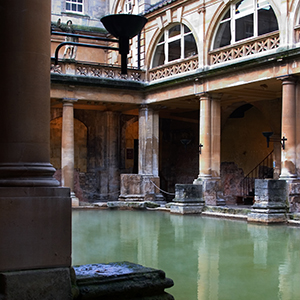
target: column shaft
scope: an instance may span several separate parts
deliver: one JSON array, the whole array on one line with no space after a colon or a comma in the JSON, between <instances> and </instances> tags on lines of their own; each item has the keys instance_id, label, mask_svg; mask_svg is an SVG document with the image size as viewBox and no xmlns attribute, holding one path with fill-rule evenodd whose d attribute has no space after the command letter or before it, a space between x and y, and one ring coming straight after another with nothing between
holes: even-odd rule
<instances>
[{"instance_id":1,"label":"column shaft","mask_svg":"<svg viewBox=\"0 0 300 300\"><path fill-rule=\"evenodd\" d=\"M285 149L282 149L282 156L281 173L280 178L296 178L296 115L296 95L295 80L289 77L282 80L282 137L286 137L285 145Z\"/></svg>"},{"instance_id":2,"label":"column shaft","mask_svg":"<svg viewBox=\"0 0 300 300\"><path fill-rule=\"evenodd\" d=\"M71 190L71 192L74 192L74 114L73 101L64 99L63 102L63 106L62 129L62 148L61 159L62 181L62 187L69 187Z\"/></svg>"},{"instance_id":3,"label":"column shaft","mask_svg":"<svg viewBox=\"0 0 300 300\"><path fill-rule=\"evenodd\" d=\"M0 66L0 71L3 76L0 88L2 100L0 110L0 186L58 186L58 182L52 177L55 170L50 163L50 139L49 128L50 118L49 114L50 108L50 74L49 70L50 48L50 21L51 5L50 1L42 1L38 2L33 0L19 1L13 0L8 2L3 0L0 5L1 14L0 25L1 39L6 42L0 46L0 54L3 59Z\"/></svg>"},{"instance_id":4,"label":"column shaft","mask_svg":"<svg viewBox=\"0 0 300 300\"><path fill-rule=\"evenodd\" d=\"M159 165L158 161L159 149L159 118L158 113L154 111L151 108L143 106L140 110L139 115L139 174L151 175L158 176L158 171Z\"/></svg>"},{"instance_id":5,"label":"column shaft","mask_svg":"<svg viewBox=\"0 0 300 300\"><path fill-rule=\"evenodd\" d=\"M199 141L201 150L201 154L199 156L199 178L210 178L212 174L211 169L211 100L208 95L202 95L200 98L200 120L199 137Z\"/></svg>"},{"instance_id":6,"label":"column shaft","mask_svg":"<svg viewBox=\"0 0 300 300\"><path fill-rule=\"evenodd\" d=\"M0 256L0 271L26 270L51 269L54 273L59 268L64 268L67 273L71 265L71 210L69 189L59 187L59 183L53 177L55 169L50 164L50 43L51 0L45 0L41 1L31 0L0 1L0 32L3 43L0 48L1 61L0 71L3 76L0 88L1 97L0 106L0 232L1 239ZM9 287L2 273L0 277L1 295L6 299L39 299L45 294L45 290L41 291L37 285L33 288L28 282L28 272L18 272L18 285L21 289ZM37 276L49 284L49 278L42 270ZM66 294L71 294L71 287L66 286Z\"/></svg>"},{"instance_id":7,"label":"column shaft","mask_svg":"<svg viewBox=\"0 0 300 300\"><path fill-rule=\"evenodd\" d=\"M211 142L211 161L212 177L216 178L220 177L221 154L221 111L220 100L216 99L212 99L212 115Z\"/></svg>"}]
</instances>

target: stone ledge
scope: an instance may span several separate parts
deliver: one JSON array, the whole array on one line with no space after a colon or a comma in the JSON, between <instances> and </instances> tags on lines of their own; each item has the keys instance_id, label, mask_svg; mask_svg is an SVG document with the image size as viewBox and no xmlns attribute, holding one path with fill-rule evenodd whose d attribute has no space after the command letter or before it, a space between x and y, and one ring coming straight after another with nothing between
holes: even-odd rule
<instances>
[{"instance_id":1,"label":"stone ledge","mask_svg":"<svg viewBox=\"0 0 300 300\"><path fill-rule=\"evenodd\" d=\"M52 300L71 300L72 298L70 274L70 268L54 268L52 269L32 270L5 272L0 273L0 299L7 300L31 300L35 299Z\"/></svg>"},{"instance_id":2,"label":"stone ledge","mask_svg":"<svg viewBox=\"0 0 300 300\"><path fill-rule=\"evenodd\" d=\"M76 280L79 291L78 299L84 300L89 299L117 300L121 299L152 300L174 300L173 296L165 292L164 289L172 287L174 283L171 279L165 277L165 273L161 270L144 267L140 265L128 262L118 262L120 263L99 264L95 264L79 266L74 268L76 275Z\"/></svg>"}]
</instances>

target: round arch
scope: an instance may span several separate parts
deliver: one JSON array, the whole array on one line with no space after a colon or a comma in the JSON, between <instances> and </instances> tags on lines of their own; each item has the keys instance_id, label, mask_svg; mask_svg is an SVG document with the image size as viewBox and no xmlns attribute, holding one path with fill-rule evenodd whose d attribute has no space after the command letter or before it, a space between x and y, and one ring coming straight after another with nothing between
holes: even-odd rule
<instances>
[{"instance_id":1,"label":"round arch","mask_svg":"<svg viewBox=\"0 0 300 300\"><path fill-rule=\"evenodd\" d=\"M290 11L293 27L293 35L292 33L293 38L293 42L297 43L298 41L299 43L299 37L298 39L296 35L297 33L295 27L300 25L300 0L293 0L290 7Z\"/></svg>"},{"instance_id":2,"label":"round arch","mask_svg":"<svg viewBox=\"0 0 300 300\"><path fill-rule=\"evenodd\" d=\"M187 27L190 31L193 38L195 42L196 48L196 52L198 55L199 51L199 46L198 37L195 33L195 31L193 27L190 23L183 19L182 22L172 22L168 23L168 25L160 29L157 29L153 36L149 45L147 53L145 59L145 65L147 66L147 70L151 68L153 63L153 57L155 53L156 47L163 34L164 34L166 30L168 30L177 25L183 25Z\"/></svg>"},{"instance_id":3,"label":"round arch","mask_svg":"<svg viewBox=\"0 0 300 300\"><path fill-rule=\"evenodd\" d=\"M234 3L239 1L237 0L235 1L229 1L225 3L220 4L215 13L213 18L212 18L207 30L206 36L207 38L206 39L208 42L205 47L204 52L205 50L205 60L208 64L208 52L213 49L212 48L219 25L222 18L227 10ZM279 31L280 31L282 25L279 21L281 18L281 13L280 9L274 0L268 0L274 12L275 16L276 17Z\"/></svg>"}]
</instances>

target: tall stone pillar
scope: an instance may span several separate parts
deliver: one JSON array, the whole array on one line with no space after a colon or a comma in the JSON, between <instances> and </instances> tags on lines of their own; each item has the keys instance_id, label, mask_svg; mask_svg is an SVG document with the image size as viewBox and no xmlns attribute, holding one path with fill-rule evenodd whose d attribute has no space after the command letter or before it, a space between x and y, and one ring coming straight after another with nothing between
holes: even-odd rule
<instances>
[{"instance_id":1,"label":"tall stone pillar","mask_svg":"<svg viewBox=\"0 0 300 300\"><path fill-rule=\"evenodd\" d=\"M194 184L202 184L203 188L203 195L206 205L225 205L224 200L220 198L221 193L220 170L220 128L221 124L220 119L221 118L220 101L218 98L214 99L209 94L200 94L200 118L199 125L200 123L199 134L199 173L198 177L194 182Z\"/></svg>"},{"instance_id":2,"label":"tall stone pillar","mask_svg":"<svg viewBox=\"0 0 300 300\"><path fill-rule=\"evenodd\" d=\"M71 288L68 275L71 262L71 212L70 193L69 189L60 188L58 182L52 177L55 170L50 163L50 32L51 0L40 1L30 0L18 1L1 1L0 8L1 13L0 24L1 38L5 41L0 48L0 54L3 59L0 65L0 73L4 75L1 82L0 91L2 98L0 102L0 233L1 240L0 253L0 277L1 295L8 299L36 299L47 298L40 295L46 290L50 294L54 293L58 296L52 299L71 299ZM62 284L64 288L60 289Z\"/></svg>"},{"instance_id":3,"label":"tall stone pillar","mask_svg":"<svg viewBox=\"0 0 300 300\"><path fill-rule=\"evenodd\" d=\"M212 177L211 166L211 142L212 138L211 127L211 100L208 94L204 94L200 96L200 120L199 125L200 123L199 134L199 173L198 178L203 179L208 179Z\"/></svg>"},{"instance_id":4,"label":"tall stone pillar","mask_svg":"<svg viewBox=\"0 0 300 300\"><path fill-rule=\"evenodd\" d=\"M108 111L104 113L106 118L106 128L105 145L106 149L105 154L105 171L100 173L102 174L100 191L103 196L103 200L115 200L119 197L118 192L120 189L119 164L119 113Z\"/></svg>"},{"instance_id":5,"label":"tall stone pillar","mask_svg":"<svg viewBox=\"0 0 300 300\"><path fill-rule=\"evenodd\" d=\"M121 194L118 200L135 200L142 201L146 200L163 201L163 197L160 193L159 188L160 184L159 173L159 113L146 105L141 105L139 112L139 163L138 167L139 169L138 174L121 174Z\"/></svg>"},{"instance_id":6,"label":"tall stone pillar","mask_svg":"<svg viewBox=\"0 0 300 300\"><path fill-rule=\"evenodd\" d=\"M74 104L78 99L65 98L62 100L63 104L62 127L62 132L61 167L62 173L61 180L62 186L70 188L72 201L72 206L79 206L79 201L74 192Z\"/></svg>"},{"instance_id":7,"label":"tall stone pillar","mask_svg":"<svg viewBox=\"0 0 300 300\"><path fill-rule=\"evenodd\" d=\"M286 146L282 150L282 154L281 173L280 178L289 180L297 178L296 171L296 87L296 83L294 78L290 77L285 77L287 78L282 79L282 138L285 138L284 145Z\"/></svg>"},{"instance_id":8,"label":"tall stone pillar","mask_svg":"<svg viewBox=\"0 0 300 300\"><path fill-rule=\"evenodd\" d=\"M139 174L147 175L151 175L158 176L158 163L159 147L159 116L157 112L147 106L141 106L139 113Z\"/></svg>"},{"instance_id":9,"label":"tall stone pillar","mask_svg":"<svg viewBox=\"0 0 300 300\"><path fill-rule=\"evenodd\" d=\"M221 155L221 110L220 99L216 97L215 96L212 100L211 105L212 103L211 109L212 117L211 124L212 122L211 133L211 173L213 178L220 178Z\"/></svg>"}]
</instances>

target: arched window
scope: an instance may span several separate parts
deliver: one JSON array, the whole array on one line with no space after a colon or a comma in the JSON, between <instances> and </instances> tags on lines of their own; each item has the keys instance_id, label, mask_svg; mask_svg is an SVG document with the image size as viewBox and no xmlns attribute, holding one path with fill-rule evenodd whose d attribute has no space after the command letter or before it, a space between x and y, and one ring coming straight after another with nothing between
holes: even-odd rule
<instances>
[{"instance_id":1,"label":"arched window","mask_svg":"<svg viewBox=\"0 0 300 300\"><path fill-rule=\"evenodd\" d=\"M221 21L216 34L213 46L213 49L223 47L248 38L255 37L278 30L278 23L274 12L268 0L242 0L230 5L230 6L224 15Z\"/></svg>"},{"instance_id":2,"label":"arched window","mask_svg":"<svg viewBox=\"0 0 300 300\"><path fill-rule=\"evenodd\" d=\"M193 35L190 29L186 26L182 24L178 24L168 29L165 30L161 36L156 46L153 58L152 64L152 68L160 66L165 64L179 59L183 59L197 54L197 48L195 40Z\"/></svg>"}]
</instances>

